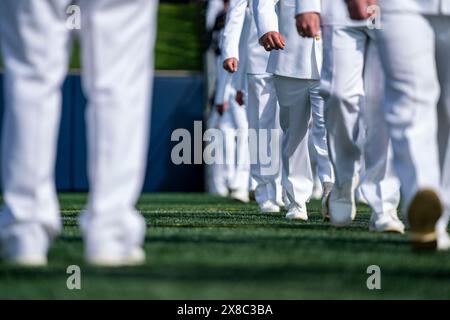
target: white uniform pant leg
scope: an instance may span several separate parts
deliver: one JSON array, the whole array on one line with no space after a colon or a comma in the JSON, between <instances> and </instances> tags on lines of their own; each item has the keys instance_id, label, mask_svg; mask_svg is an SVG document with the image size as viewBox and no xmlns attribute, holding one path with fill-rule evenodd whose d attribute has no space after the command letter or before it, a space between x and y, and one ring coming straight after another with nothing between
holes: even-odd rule
<instances>
[{"instance_id":1,"label":"white uniform pant leg","mask_svg":"<svg viewBox=\"0 0 450 320\"><path fill-rule=\"evenodd\" d=\"M0 228L12 226L17 229L18 237L26 236L27 228L36 230L36 225L45 229L49 236L55 236L59 231L61 226L54 180L54 171L61 106L61 86L67 70L69 45L69 31L66 27L66 8L71 1L45 1L3 0L0 4L0 16L3 63L5 70L4 84L5 110L3 122L2 151L2 177L4 200L3 214L0 215Z\"/></svg>"},{"instance_id":2,"label":"white uniform pant leg","mask_svg":"<svg viewBox=\"0 0 450 320\"><path fill-rule=\"evenodd\" d=\"M272 130L280 131L279 118L279 107L274 84L273 75L269 74L248 74L248 102L247 111L249 128L256 135L251 142L256 144L256 149L255 159L251 159L251 174L258 184L255 191L255 199L259 203L269 200L276 201L281 199L281 154L279 149L272 152L272 138L278 138L272 136ZM260 150L260 137L264 138L267 137L265 144L268 150ZM270 162L262 164L260 153L262 152L270 158ZM278 156L279 160L273 161L273 156ZM281 146L281 140L274 145ZM252 150L255 146L249 146ZM268 170L262 170L267 167ZM262 134L264 130L266 134Z\"/></svg>"},{"instance_id":3,"label":"white uniform pant leg","mask_svg":"<svg viewBox=\"0 0 450 320\"><path fill-rule=\"evenodd\" d=\"M280 125L283 131L282 146L282 163L283 169L282 184L288 198L290 205L300 204L302 205L308 201L312 193L313 184L313 180L308 147L308 125L311 115L311 104L310 91L312 86L316 85L317 81L300 79L278 76L274 76L274 81L280 107Z\"/></svg>"},{"instance_id":4,"label":"white uniform pant leg","mask_svg":"<svg viewBox=\"0 0 450 320\"><path fill-rule=\"evenodd\" d=\"M361 151L358 145L360 113L360 107L364 97L363 77L365 48L367 38L366 34L359 29L348 27L337 27L325 26L323 31L324 49L324 57L321 84L321 93L325 100L325 122L328 135L329 156L333 164L336 184L340 188L345 184L351 182L355 174L359 173L359 162L361 155Z\"/></svg>"},{"instance_id":5,"label":"white uniform pant leg","mask_svg":"<svg viewBox=\"0 0 450 320\"><path fill-rule=\"evenodd\" d=\"M362 109L363 119L366 128L364 142L363 140L364 166L362 181L360 188L364 197L375 213L379 214L397 209L400 202L400 184L395 172L393 165L393 154L387 125L384 119L383 105L384 85L384 75L379 57L378 50L375 42L371 39L367 49L364 76L365 94L366 94L364 106Z\"/></svg>"},{"instance_id":6,"label":"white uniform pant leg","mask_svg":"<svg viewBox=\"0 0 450 320\"><path fill-rule=\"evenodd\" d=\"M249 190L250 168L250 158L248 138L248 128L247 113L245 105L241 106L234 100L229 102L231 116L234 123L235 130L236 158L235 175L232 182L232 189L241 190Z\"/></svg>"},{"instance_id":7,"label":"white uniform pant leg","mask_svg":"<svg viewBox=\"0 0 450 320\"><path fill-rule=\"evenodd\" d=\"M404 212L406 212L412 199L418 190L429 187L437 192L440 188L440 176L437 140L437 103L439 95L439 87L435 59L435 35L428 19L418 14L385 13L382 17L383 21L383 28L377 31L380 54L386 76L385 116L388 124L394 152L394 165L401 184Z\"/></svg>"},{"instance_id":8,"label":"white uniform pant leg","mask_svg":"<svg viewBox=\"0 0 450 320\"><path fill-rule=\"evenodd\" d=\"M226 182L225 172L224 165L224 159L220 159L219 163L213 163L206 166L207 186L208 194L215 195L224 197L228 195L228 190ZM208 129L220 130L220 125L221 117L214 108L210 113L208 121ZM224 154L224 146L225 145L221 144L222 149L222 154Z\"/></svg>"},{"instance_id":9,"label":"white uniform pant leg","mask_svg":"<svg viewBox=\"0 0 450 320\"><path fill-rule=\"evenodd\" d=\"M224 155L223 172L225 179L227 188L234 189L233 183L236 172L236 131L235 124L230 113L229 109L224 111L221 117L220 128L223 134L224 148Z\"/></svg>"},{"instance_id":10,"label":"white uniform pant leg","mask_svg":"<svg viewBox=\"0 0 450 320\"><path fill-rule=\"evenodd\" d=\"M153 77L153 53L155 37L157 1L153 0L80 0L82 15L82 25L81 34L84 72L83 86L88 99L86 115L88 134L88 164L90 191L88 206L82 221L82 226L87 242L87 250L95 250L98 245L109 247L114 250L114 238L119 246L123 246L123 238L127 239L127 245L134 246L139 245L143 242L145 230L145 220L134 208L140 193L145 175L150 119L150 108Z\"/></svg>"},{"instance_id":11,"label":"white uniform pant leg","mask_svg":"<svg viewBox=\"0 0 450 320\"><path fill-rule=\"evenodd\" d=\"M450 65L448 61L450 54L450 16L431 17L431 21L435 31L436 37L436 57L438 74L441 90L441 96L438 104L439 134L439 147L441 164L442 194L442 199L447 209L438 223L441 232L447 229L450 216Z\"/></svg>"},{"instance_id":12,"label":"white uniform pant leg","mask_svg":"<svg viewBox=\"0 0 450 320\"><path fill-rule=\"evenodd\" d=\"M325 126L324 113L324 99L319 95L320 87L320 81L316 85L312 86L310 92L312 119L311 135L313 140L313 144L315 151L315 157L317 168L317 173L322 185L327 182L334 183L334 173L332 164L330 160L328 151L327 134Z\"/></svg>"}]
</instances>

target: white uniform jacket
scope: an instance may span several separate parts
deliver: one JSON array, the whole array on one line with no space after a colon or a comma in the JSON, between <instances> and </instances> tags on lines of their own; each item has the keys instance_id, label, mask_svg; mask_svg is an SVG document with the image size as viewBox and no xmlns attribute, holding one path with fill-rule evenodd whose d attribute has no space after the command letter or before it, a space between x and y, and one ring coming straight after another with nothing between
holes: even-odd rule
<instances>
[{"instance_id":1,"label":"white uniform jacket","mask_svg":"<svg viewBox=\"0 0 450 320\"><path fill-rule=\"evenodd\" d=\"M271 31L275 31L281 33L286 40L286 46L284 50L273 50L270 55L267 68L267 72L282 76L303 79L319 80L322 63L322 43L321 39L303 38L298 35L295 24L295 0L253 0L254 13L258 32L258 38Z\"/></svg>"},{"instance_id":2,"label":"white uniform jacket","mask_svg":"<svg viewBox=\"0 0 450 320\"><path fill-rule=\"evenodd\" d=\"M321 19L322 25L350 26L362 26L366 25L366 21L359 21L351 20L344 0L296 0L296 15L303 13L312 12L316 12L321 14Z\"/></svg>"},{"instance_id":3,"label":"white uniform jacket","mask_svg":"<svg viewBox=\"0 0 450 320\"><path fill-rule=\"evenodd\" d=\"M228 12L223 41L223 60L230 58L235 58L240 61L240 65L246 60L247 69L245 73L254 74L265 74L269 57L269 53L264 50L264 48L259 45L256 26L253 15L252 0L233 0ZM239 41L243 32L246 32L248 37L247 43L246 56L241 58L239 55ZM248 29L244 28L244 21L248 21L249 25Z\"/></svg>"},{"instance_id":4,"label":"white uniform jacket","mask_svg":"<svg viewBox=\"0 0 450 320\"><path fill-rule=\"evenodd\" d=\"M424 14L437 15L441 14L446 15L450 15L450 0L379 0L379 4L382 10L389 11L389 12L393 11L410 12L416 12Z\"/></svg>"},{"instance_id":5,"label":"white uniform jacket","mask_svg":"<svg viewBox=\"0 0 450 320\"><path fill-rule=\"evenodd\" d=\"M321 13L322 23L324 25L333 25L356 26L367 24L365 21L355 21L350 19L346 5L344 0L296 0L296 14L299 14L309 12L317 12ZM382 10L390 12L394 11L411 12L416 12L435 15L439 14L450 15L450 0L379 0L379 4Z\"/></svg>"}]
</instances>

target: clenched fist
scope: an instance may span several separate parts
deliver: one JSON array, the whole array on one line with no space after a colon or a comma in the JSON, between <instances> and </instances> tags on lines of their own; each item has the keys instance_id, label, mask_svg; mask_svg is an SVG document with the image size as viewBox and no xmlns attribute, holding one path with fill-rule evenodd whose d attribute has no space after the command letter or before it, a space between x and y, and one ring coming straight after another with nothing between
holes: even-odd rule
<instances>
[{"instance_id":1,"label":"clenched fist","mask_svg":"<svg viewBox=\"0 0 450 320\"><path fill-rule=\"evenodd\" d=\"M235 101L240 105L238 106L243 106L244 104L244 95L243 91L239 90L238 90L236 94Z\"/></svg>"},{"instance_id":2,"label":"clenched fist","mask_svg":"<svg viewBox=\"0 0 450 320\"><path fill-rule=\"evenodd\" d=\"M238 69L238 60L235 58L228 58L224 60L223 64L223 68L227 71L231 73L233 73L237 71Z\"/></svg>"},{"instance_id":3,"label":"clenched fist","mask_svg":"<svg viewBox=\"0 0 450 320\"><path fill-rule=\"evenodd\" d=\"M372 14L368 11L368 7L372 6L373 5L377 5L378 1L376 0L345 0L347 4L348 9L351 19L356 20L365 20L371 17Z\"/></svg>"},{"instance_id":4,"label":"clenched fist","mask_svg":"<svg viewBox=\"0 0 450 320\"><path fill-rule=\"evenodd\" d=\"M269 32L268 32L261 37L259 41L259 42L264 48L267 51L277 50L284 49L285 45L285 41L283 37L280 33L273 31Z\"/></svg>"},{"instance_id":5,"label":"clenched fist","mask_svg":"<svg viewBox=\"0 0 450 320\"><path fill-rule=\"evenodd\" d=\"M226 103L222 103L224 104L219 104L215 106L216 110L219 114L221 116L222 116L226 109L227 111L228 107L228 104Z\"/></svg>"},{"instance_id":6,"label":"clenched fist","mask_svg":"<svg viewBox=\"0 0 450 320\"><path fill-rule=\"evenodd\" d=\"M318 13L312 12L308 12L310 13L303 13L296 16L296 24L297 30L300 36L305 37L315 37L320 35L320 16Z\"/></svg>"}]
</instances>

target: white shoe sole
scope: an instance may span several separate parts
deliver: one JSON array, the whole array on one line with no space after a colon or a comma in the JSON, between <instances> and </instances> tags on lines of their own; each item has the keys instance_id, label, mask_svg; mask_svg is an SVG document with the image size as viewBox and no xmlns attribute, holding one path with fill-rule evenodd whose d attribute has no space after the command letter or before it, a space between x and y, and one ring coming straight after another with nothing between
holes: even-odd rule
<instances>
[{"instance_id":1,"label":"white shoe sole","mask_svg":"<svg viewBox=\"0 0 450 320\"><path fill-rule=\"evenodd\" d=\"M245 197L237 195L235 195L231 194L230 197L235 200L246 204L247 203L251 202L250 201L249 197Z\"/></svg>"},{"instance_id":2,"label":"white shoe sole","mask_svg":"<svg viewBox=\"0 0 450 320\"><path fill-rule=\"evenodd\" d=\"M261 213L279 213L280 211L280 207L265 208L261 208L261 206L259 209Z\"/></svg>"},{"instance_id":3,"label":"white shoe sole","mask_svg":"<svg viewBox=\"0 0 450 320\"><path fill-rule=\"evenodd\" d=\"M370 232L383 233L395 233L404 234L404 228L403 228L396 226L389 226L381 228L377 228L371 225L370 227L369 225L369 230Z\"/></svg>"},{"instance_id":4,"label":"white shoe sole","mask_svg":"<svg viewBox=\"0 0 450 320\"><path fill-rule=\"evenodd\" d=\"M145 260L145 254L142 248L134 248L128 255L124 256L118 256L114 255L102 254L86 258L87 263L92 266L99 267L113 267L134 266L138 266L144 264Z\"/></svg>"},{"instance_id":5,"label":"white shoe sole","mask_svg":"<svg viewBox=\"0 0 450 320\"><path fill-rule=\"evenodd\" d=\"M334 226L340 228L346 227L350 225L353 221L356 215L356 206L346 203L334 203L330 200L329 205L330 223ZM346 214L341 214L344 212ZM350 215L348 214L350 211Z\"/></svg>"},{"instance_id":6,"label":"white shoe sole","mask_svg":"<svg viewBox=\"0 0 450 320\"><path fill-rule=\"evenodd\" d=\"M12 265L20 267L44 267L48 265L47 257L43 256L20 256L13 258L9 259L5 259L5 262Z\"/></svg>"},{"instance_id":7,"label":"white shoe sole","mask_svg":"<svg viewBox=\"0 0 450 320\"><path fill-rule=\"evenodd\" d=\"M450 250L450 239L439 240L441 239L438 236L437 243L437 250L442 251L446 251Z\"/></svg>"},{"instance_id":8,"label":"white shoe sole","mask_svg":"<svg viewBox=\"0 0 450 320\"><path fill-rule=\"evenodd\" d=\"M307 215L297 214L288 214L290 213L286 214L286 219L292 221L306 221L308 220L308 216Z\"/></svg>"}]
</instances>

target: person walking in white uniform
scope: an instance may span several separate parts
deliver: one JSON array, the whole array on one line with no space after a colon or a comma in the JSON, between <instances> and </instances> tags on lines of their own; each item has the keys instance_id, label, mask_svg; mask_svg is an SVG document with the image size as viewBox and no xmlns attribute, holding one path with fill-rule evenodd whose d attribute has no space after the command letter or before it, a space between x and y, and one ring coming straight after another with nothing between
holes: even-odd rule
<instances>
[{"instance_id":1,"label":"person walking in white uniform","mask_svg":"<svg viewBox=\"0 0 450 320\"><path fill-rule=\"evenodd\" d=\"M414 249L423 249L448 249L450 245L446 228L448 222L449 198L449 170L448 125L450 106L450 67L448 63L450 52L450 0L378 0L381 11L381 28L376 30L382 63L386 76L385 117L393 144L395 168L400 180L403 200L403 211L407 215L411 230L411 242ZM347 0L351 17L357 19L368 19L367 6L378 2L365 0L353 1ZM448 121L439 130L445 134L440 151L438 145L438 116ZM445 209L445 213L438 224L436 223Z\"/></svg>"},{"instance_id":2,"label":"person walking in white uniform","mask_svg":"<svg viewBox=\"0 0 450 320\"><path fill-rule=\"evenodd\" d=\"M224 169L226 179L224 181L230 197L234 199L245 203L249 202L250 173L250 169L248 141L248 124L245 105L244 104L246 87L245 68L241 71L233 75L225 71L222 67L222 60L220 55L217 60L218 66L218 76L217 87L215 95L215 105L217 113L220 115L219 126L222 133L224 143L225 163L212 165L215 167ZM224 35L225 30L222 30L219 40L219 47L222 52L224 45ZM244 39L238 50L245 56L246 47L244 44L247 38L243 35Z\"/></svg>"},{"instance_id":3,"label":"person walking in white uniform","mask_svg":"<svg viewBox=\"0 0 450 320\"><path fill-rule=\"evenodd\" d=\"M361 191L373 211L369 227L371 231L404 233L404 226L397 216L397 208L400 200L399 183L392 166L390 141L387 127L384 123L381 105L376 98L384 93L381 84L383 80L373 30L368 28L366 21L350 21L344 0L296 0L296 16L299 35L313 37L321 33L319 20L323 26L324 56L321 85L321 92L326 102L325 115L330 153L336 176L336 183L330 195L329 205L331 224L338 227L348 226L356 216L355 192L359 182L361 152L358 141L362 130L366 129L363 145L365 167ZM316 21L316 29L311 31L301 27L312 18ZM369 88L370 97L366 100L365 93ZM366 128L360 127L363 122Z\"/></svg>"},{"instance_id":4,"label":"person walking in white uniform","mask_svg":"<svg viewBox=\"0 0 450 320\"><path fill-rule=\"evenodd\" d=\"M276 2L277 9L272 1L264 1L254 0L254 11L260 42L266 50L272 51L268 63L267 71L274 74L274 81L280 108L280 123L283 131L282 152L282 161L283 169L282 184L289 202L286 218L304 220L308 220L306 205L312 194L313 180L308 148L308 126L311 116L311 112L316 115L323 114L323 100L319 94L319 83L322 60L322 42L320 38L302 38L298 37L293 16L295 12L295 1L281 0ZM328 163L324 180L327 184L324 193L324 204L334 181L334 176L331 163L326 159ZM323 125L318 140L322 146L323 154L327 154L325 129ZM325 209L322 214L327 215Z\"/></svg>"},{"instance_id":5,"label":"person walking in white uniform","mask_svg":"<svg viewBox=\"0 0 450 320\"><path fill-rule=\"evenodd\" d=\"M144 262L145 255L142 247L146 226L144 218L134 208L143 183L149 131L150 98L153 64L153 49L155 37L157 0L78 0L81 11L81 37L83 65L83 86L89 102L86 113L88 133L88 157L90 192L88 203L81 222L85 243L85 257L90 264L105 266L132 265ZM2 143L2 176L4 200L3 211L0 215L0 238L4 259L17 264L34 266L46 264L49 246L62 228L54 180L54 171L61 104L61 86L67 71L71 31L66 25L66 11L72 0L1 0L0 5L0 27L5 75L5 110Z\"/></svg>"},{"instance_id":6,"label":"person walking in white uniform","mask_svg":"<svg viewBox=\"0 0 450 320\"><path fill-rule=\"evenodd\" d=\"M258 135L260 129L267 130L268 138L267 145L271 149L273 138L271 130L280 130L279 123L279 108L272 75L266 72L269 55L258 43L257 31L253 16L252 0L237 0L231 2L224 33L223 46L223 66L229 73L244 72L247 78L247 112L249 129L256 130ZM277 168L272 172L264 172L258 152L258 157L251 165L251 175L256 181L255 198L262 212L280 212L279 205L282 201L280 159L271 158L280 154L280 150L269 150L268 156L273 160L271 164ZM244 40L246 48L246 55L239 54L239 47ZM259 145L259 141L252 142ZM280 145L279 141L276 146Z\"/></svg>"}]
</instances>

